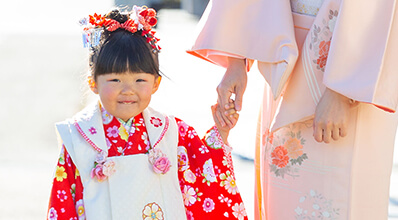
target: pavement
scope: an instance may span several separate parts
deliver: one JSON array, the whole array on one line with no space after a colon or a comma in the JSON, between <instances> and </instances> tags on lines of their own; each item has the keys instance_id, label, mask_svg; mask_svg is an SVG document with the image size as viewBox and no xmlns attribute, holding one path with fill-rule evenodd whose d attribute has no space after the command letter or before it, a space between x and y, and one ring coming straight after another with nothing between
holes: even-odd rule
<instances>
[{"instance_id":1,"label":"pavement","mask_svg":"<svg viewBox=\"0 0 398 220\"><path fill-rule=\"evenodd\" d=\"M13 22L5 22L0 32L0 111L0 157L0 220L17 219L45 219L52 179L59 152L53 123L71 116L82 108L88 102L93 99L84 82L87 66L87 52L82 46L81 33L77 21L83 16L97 12L107 12L112 6L112 0L72 0L64 2L45 0L27 1L1 1L0 7L4 18L12 18ZM151 104L154 108L176 115L194 127L201 136L213 125L210 106L216 102L217 96L215 89L223 74L223 69L193 57L185 53L192 43L198 18L180 10L169 10L159 11L158 37L162 39L159 43L163 49L160 55L161 71L171 79L164 78L158 92L154 95ZM250 73L247 91L244 97L244 105L238 125L231 133L230 141L237 155L253 158L256 122L261 100L258 91L262 91L263 80L259 74ZM252 161L244 160L240 156L234 158L237 181L249 215L249 219L253 219L254 170ZM398 163L396 163L392 177L392 197L398 199ZM398 206L390 205L391 219L398 219Z\"/></svg>"}]
</instances>

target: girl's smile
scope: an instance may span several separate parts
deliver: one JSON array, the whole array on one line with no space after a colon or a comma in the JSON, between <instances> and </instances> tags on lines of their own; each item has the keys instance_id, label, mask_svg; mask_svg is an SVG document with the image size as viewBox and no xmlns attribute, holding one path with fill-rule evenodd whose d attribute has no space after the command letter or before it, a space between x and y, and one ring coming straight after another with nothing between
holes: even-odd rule
<instances>
[{"instance_id":1,"label":"girl's smile","mask_svg":"<svg viewBox=\"0 0 398 220\"><path fill-rule=\"evenodd\" d=\"M147 73L131 73L127 73L117 74L113 73L100 75L95 79L95 83L91 84L91 88L93 92L99 95L103 107L112 115L125 121L141 113L149 104L151 99L151 95L156 92L159 86L161 77L156 77L155 75Z\"/></svg>"}]
</instances>

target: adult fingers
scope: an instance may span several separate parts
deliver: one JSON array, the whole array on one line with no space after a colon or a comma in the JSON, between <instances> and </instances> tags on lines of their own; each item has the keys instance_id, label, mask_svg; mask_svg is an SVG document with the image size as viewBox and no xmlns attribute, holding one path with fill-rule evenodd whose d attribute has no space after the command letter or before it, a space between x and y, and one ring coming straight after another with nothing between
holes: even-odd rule
<instances>
[{"instance_id":1,"label":"adult fingers","mask_svg":"<svg viewBox=\"0 0 398 220\"><path fill-rule=\"evenodd\" d=\"M332 134L332 130L329 128L325 128L327 129L323 129L323 141L326 143L330 143L332 138L331 136Z\"/></svg>"},{"instance_id":2,"label":"adult fingers","mask_svg":"<svg viewBox=\"0 0 398 220\"><path fill-rule=\"evenodd\" d=\"M227 104L225 104L224 108L225 110L234 109L235 111L235 105L233 100L231 98Z\"/></svg>"},{"instance_id":3,"label":"adult fingers","mask_svg":"<svg viewBox=\"0 0 398 220\"><path fill-rule=\"evenodd\" d=\"M225 91L222 87L218 86L217 89L218 94L218 98L217 103L218 101L219 106L224 106L229 103L230 96L233 94L229 92L225 92ZM232 125L232 123L228 117L224 114L224 109L223 111L221 107L217 108L217 112L221 113L216 115L219 115L219 118L222 127L227 126L231 127Z\"/></svg>"},{"instance_id":4,"label":"adult fingers","mask_svg":"<svg viewBox=\"0 0 398 220\"><path fill-rule=\"evenodd\" d=\"M322 142L323 140L323 129L321 127L314 123L313 128L313 135L314 139L318 142Z\"/></svg>"},{"instance_id":5,"label":"adult fingers","mask_svg":"<svg viewBox=\"0 0 398 220\"><path fill-rule=\"evenodd\" d=\"M340 131L340 136L343 137L345 137L347 135L347 131L346 124L344 124L340 127L339 131L340 129L339 133Z\"/></svg>"},{"instance_id":6,"label":"adult fingers","mask_svg":"<svg viewBox=\"0 0 398 220\"><path fill-rule=\"evenodd\" d=\"M245 91L245 86L238 86L236 87L235 100L235 107L236 111L240 111L242 108L243 99L243 95Z\"/></svg>"},{"instance_id":7,"label":"adult fingers","mask_svg":"<svg viewBox=\"0 0 398 220\"><path fill-rule=\"evenodd\" d=\"M334 126L334 128L332 130L331 135L333 140L337 141L340 137L340 127L336 126Z\"/></svg>"}]
</instances>

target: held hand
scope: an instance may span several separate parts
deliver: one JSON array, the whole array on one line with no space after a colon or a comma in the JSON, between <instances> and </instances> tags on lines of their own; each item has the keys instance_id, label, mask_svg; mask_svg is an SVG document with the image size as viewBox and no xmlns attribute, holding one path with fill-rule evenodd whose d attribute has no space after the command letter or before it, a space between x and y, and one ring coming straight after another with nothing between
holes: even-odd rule
<instances>
[{"instance_id":1,"label":"held hand","mask_svg":"<svg viewBox=\"0 0 398 220\"><path fill-rule=\"evenodd\" d=\"M221 117L220 112L220 106L217 104L211 106L213 117L214 120L218 130L224 142L224 143L228 143L227 140L229 133L230 129L232 129L236 124L238 120L239 116L235 109L235 105L231 99L230 102L226 105L228 105L228 107L225 111L224 117L225 115L230 121L232 125L231 127L229 126L222 126L218 118L220 118Z\"/></svg>"},{"instance_id":2,"label":"held hand","mask_svg":"<svg viewBox=\"0 0 398 220\"><path fill-rule=\"evenodd\" d=\"M243 94L244 94L246 88L247 82L246 65L243 59L234 58L230 57L228 60L228 67L224 76L217 88L218 96L218 105L221 106L218 110L219 113L216 115L222 127L227 126L231 129L234 125L230 118L226 117L225 113L228 108L229 101L231 98L232 94L235 94L235 110L240 111L242 107Z\"/></svg>"},{"instance_id":3,"label":"held hand","mask_svg":"<svg viewBox=\"0 0 398 220\"><path fill-rule=\"evenodd\" d=\"M326 88L326 89L321 99L316 108L314 122L313 126L314 132L313 134L316 141L321 142L330 143L332 139L336 141L341 137L345 137L347 134L347 127L348 123L349 111L352 106L350 99L338 93Z\"/></svg>"}]
</instances>

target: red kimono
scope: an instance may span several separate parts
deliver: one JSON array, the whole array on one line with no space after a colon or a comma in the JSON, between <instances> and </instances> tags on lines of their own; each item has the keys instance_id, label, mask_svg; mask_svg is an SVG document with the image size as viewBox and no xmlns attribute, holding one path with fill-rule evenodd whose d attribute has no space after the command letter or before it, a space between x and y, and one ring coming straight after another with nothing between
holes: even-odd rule
<instances>
[{"instance_id":1,"label":"red kimono","mask_svg":"<svg viewBox=\"0 0 398 220\"><path fill-rule=\"evenodd\" d=\"M240 194L236 185L235 180L230 153L226 152L221 139L215 126L206 133L205 137L201 140L194 129L181 120L176 118L178 129L178 177L186 211L187 219L221 219L225 218L240 219L247 219L246 212ZM83 185L78 171L75 165L64 146L63 145L56 169L48 210L48 219L65 219L69 220L78 219L85 219L85 212L83 200ZM131 126L127 125L127 128L117 118L107 114L109 121L104 120L103 126L108 146L108 157L120 156L147 153L150 147L146 128L142 114L135 116L131 122ZM208 175L213 176L214 180L210 184ZM205 165L210 158L213 163ZM154 215L153 219L163 219L163 217L159 218ZM121 130L129 130L129 132L121 132ZM114 143L118 143L119 148ZM126 129L119 129L123 127Z\"/></svg>"}]
</instances>

